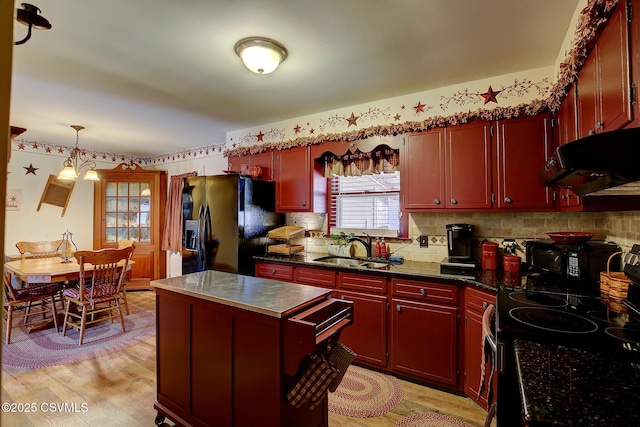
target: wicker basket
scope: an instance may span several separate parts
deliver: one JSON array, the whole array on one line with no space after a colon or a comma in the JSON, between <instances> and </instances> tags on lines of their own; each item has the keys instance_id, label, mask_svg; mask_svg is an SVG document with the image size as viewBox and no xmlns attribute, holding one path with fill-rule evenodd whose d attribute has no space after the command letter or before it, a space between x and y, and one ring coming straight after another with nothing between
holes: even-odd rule
<instances>
[{"instance_id":1,"label":"wicker basket","mask_svg":"<svg viewBox=\"0 0 640 427\"><path fill-rule=\"evenodd\" d=\"M616 252L610 256L607 262L607 272L600 272L600 286L601 294L607 295L611 298L619 299L623 299L627 297L629 286L631 280L622 272L610 272L610 266L611 260L617 255L621 254L621 252Z\"/></svg>"}]
</instances>

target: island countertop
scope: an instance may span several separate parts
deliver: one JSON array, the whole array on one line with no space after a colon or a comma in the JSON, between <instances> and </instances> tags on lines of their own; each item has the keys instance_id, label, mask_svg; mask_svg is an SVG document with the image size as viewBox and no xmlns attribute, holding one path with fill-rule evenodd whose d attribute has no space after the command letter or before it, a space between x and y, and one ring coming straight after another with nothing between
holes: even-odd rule
<instances>
[{"instance_id":1,"label":"island countertop","mask_svg":"<svg viewBox=\"0 0 640 427\"><path fill-rule=\"evenodd\" d=\"M202 272L192 273L165 279L151 281L152 286L182 294L279 318L285 317L294 312L323 299L328 298L331 294L331 290L304 285L296 284L217 271L207 270Z\"/></svg>"}]
</instances>

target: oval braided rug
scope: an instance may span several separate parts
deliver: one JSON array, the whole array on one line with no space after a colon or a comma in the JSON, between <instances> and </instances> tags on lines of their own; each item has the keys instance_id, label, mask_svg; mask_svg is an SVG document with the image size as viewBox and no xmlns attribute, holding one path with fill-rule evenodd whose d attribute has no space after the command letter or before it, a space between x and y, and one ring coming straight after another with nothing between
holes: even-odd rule
<instances>
[{"instance_id":1,"label":"oval braided rug","mask_svg":"<svg viewBox=\"0 0 640 427\"><path fill-rule=\"evenodd\" d=\"M328 410L334 413L350 417L363 418L369 418L382 415L392 410L399 404L403 397L403 393L400 383L395 377L362 368L354 365L350 365L339 386L334 393L328 392Z\"/></svg>"},{"instance_id":2,"label":"oval braided rug","mask_svg":"<svg viewBox=\"0 0 640 427\"><path fill-rule=\"evenodd\" d=\"M29 369L73 363L83 360L95 358L119 351L146 340L155 335L155 312L147 310L129 302L130 314L125 316L125 333L122 332L119 320L115 320L113 324L107 320L87 327L82 345L78 344L79 331L68 328L66 336L62 336L62 326L60 321L60 332L56 332L54 327L28 334L23 328L15 327L12 332L11 343L7 345L2 336L2 365L10 367Z\"/></svg>"},{"instance_id":3,"label":"oval braided rug","mask_svg":"<svg viewBox=\"0 0 640 427\"><path fill-rule=\"evenodd\" d=\"M395 423L393 427L470 427L468 424L458 419L443 414L432 412L427 413L423 413L411 415L402 419L396 423Z\"/></svg>"}]
</instances>

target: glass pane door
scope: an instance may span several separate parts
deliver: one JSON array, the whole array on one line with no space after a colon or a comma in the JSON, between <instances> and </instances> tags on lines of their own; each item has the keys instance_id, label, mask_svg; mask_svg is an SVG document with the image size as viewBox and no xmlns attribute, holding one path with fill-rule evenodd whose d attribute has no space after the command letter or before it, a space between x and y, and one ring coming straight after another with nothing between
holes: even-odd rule
<instances>
[{"instance_id":1,"label":"glass pane door","mask_svg":"<svg viewBox=\"0 0 640 427\"><path fill-rule=\"evenodd\" d=\"M151 182L106 182L105 218L105 231L104 242L109 243L115 243L123 239L131 239L140 242L150 242L151 213Z\"/></svg>"}]
</instances>

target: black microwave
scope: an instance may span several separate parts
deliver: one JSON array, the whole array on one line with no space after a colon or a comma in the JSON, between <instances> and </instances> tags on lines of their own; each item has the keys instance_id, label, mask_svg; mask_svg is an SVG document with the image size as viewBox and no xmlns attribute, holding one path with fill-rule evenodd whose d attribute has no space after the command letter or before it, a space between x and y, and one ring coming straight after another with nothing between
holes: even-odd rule
<instances>
[{"instance_id":1,"label":"black microwave","mask_svg":"<svg viewBox=\"0 0 640 427\"><path fill-rule=\"evenodd\" d=\"M554 274L566 279L593 282L599 282L600 272L606 271L609 258L621 250L619 246L612 242L588 242L577 244L564 244L555 242L551 240L536 240L526 242L526 259L529 271ZM611 259L610 271L621 271L621 256L617 255Z\"/></svg>"}]
</instances>

